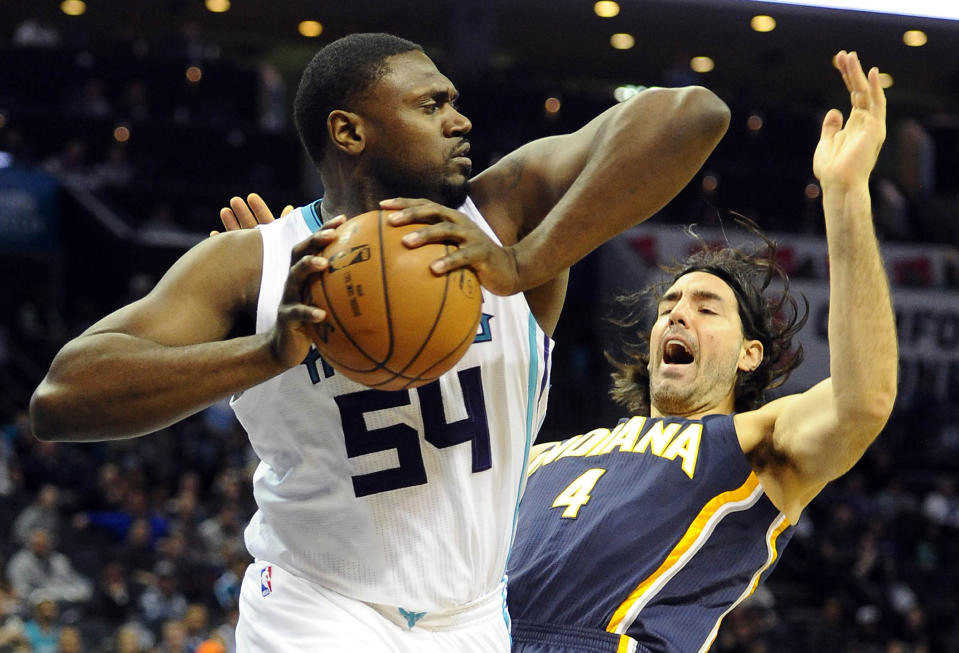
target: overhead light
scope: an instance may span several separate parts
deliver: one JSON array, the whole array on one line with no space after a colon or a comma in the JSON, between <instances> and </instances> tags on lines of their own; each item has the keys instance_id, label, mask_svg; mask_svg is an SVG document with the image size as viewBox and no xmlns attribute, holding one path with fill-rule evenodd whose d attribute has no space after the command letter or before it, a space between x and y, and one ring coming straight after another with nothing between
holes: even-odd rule
<instances>
[{"instance_id":1,"label":"overhead light","mask_svg":"<svg viewBox=\"0 0 959 653\"><path fill-rule=\"evenodd\" d=\"M919 47L925 45L928 40L926 33L921 30L907 30L903 35L903 41L905 45L912 47Z\"/></svg>"},{"instance_id":2,"label":"overhead light","mask_svg":"<svg viewBox=\"0 0 959 653\"><path fill-rule=\"evenodd\" d=\"M302 36L312 38L319 36L323 30L323 25L319 21L311 20L306 20L299 23L298 30Z\"/></svg>"},{"instance_id":3,"label":"overhead light","mask_svg":"<svg viewBox=\"0 0 959 653\"><path fill-rule=\"evenodd\" d=\"M886 73L879 73L879 83L883 89L889 88L893 86L894 80L890 74Z\"/></svg>"},{"instance_id":4,"label":"overhead light","mask_svg":"<svg viewBox=\"0 0 959 653\"><path fill-rule=\"evenodd\" d=\"M763 0L767 2L813 7L871 12L945 19L959 20L959 3L940 0L910 0L906 2L899 0Z\"/></svg>"},{"instance_id":5,"label":"overhead light","mask_svg":"<svg viewBox=\"0 0 959 653\"><path fill-rule=\"evenodd\" d=\"M610 43L613 48L620 50L628 50L635 46L635 39L631 34L625 33L615 33L610 38Z\"/></svg>"},{"instance_id":6,"label":"overhead light","mask_svg":"<svg viewBox=\"0 0 959 653\"><path fill-rule=\"evenodd\" d=\"M63 0L60 5L60 8L63 13L70 16L78 16L84 14L86 10L86 3L82 0Z\"/></svg>"},{"instance_id":7,"label":"overhead light","mask_svg":"<svg viewBox=\"0 0 959 653\"><path fill-rule=\"evenodd\" d=\"M205 5L208 11L215 13L223 13L229 10L231 6L230 0L205 0Z\"/></svg>"},{"instance_id":8,"label":"overhead light","mask_svg":"<svg viewBox=\"0 0 959 653\"><path fill-rule=\"evenodd\" d=\"M561 107L561 103L560 99L554 96L546 98L544 105L545 111L549 114L557 114Z\"/></svg>"},{"instance_id":9,"label":"overhead light","mask_svg":"<svg viewBox=\"0 0 959 653\"><path fill-rule=\"evenodd\" d=\"M613 93L615 99L619 102L623 102L645 90L648 87L640 85L624 85L616 88Z\"/></svg>"},{"instance_id":10,"label":"overhead light","mask_svg":"<svg viewBox=\"0 0 959 653\"><path fill-rule=\"evenodd\" d=\"M764 33L773 31L776 27L776 21L772 16L766 15L756 15L751 18L750 25L754 31Z\"/></svg>"},{"instance_id":11,"label":"overhead light","mask_svg":"<svg viewBox=\"0 0 959 653\"><path fill-rule=\"evenodd\" d=\"M698 56L692 58L690 62L690 68L697 73L706 73L712 71L715 66L714 60L707 56Z\"/></svg>"},{"instance_id":12,"label":"overhead light","mask_svg":"<svg viewBox=\"0 0 959 653\"><path fill-rule=\"evenodd\" d=\"M610 0L599 0L594 5L594 11L597 16L605 18L614 17L620 13L620 7L617 2Z\"/></svg>"}]
</instances>

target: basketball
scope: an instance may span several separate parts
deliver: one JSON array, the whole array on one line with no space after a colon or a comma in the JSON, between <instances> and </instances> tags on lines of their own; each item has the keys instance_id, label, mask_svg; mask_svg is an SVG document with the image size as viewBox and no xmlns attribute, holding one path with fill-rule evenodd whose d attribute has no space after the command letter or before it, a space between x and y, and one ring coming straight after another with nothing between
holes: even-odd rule
<instances>
[{"instance_id":1,"label":"basketball","mask_svg":"<svg viewBox=\"0 0 959 653\"><path fill-rule=\"evenodd\" d=\"M322 253L331 263L326 270L309 278L303 288L303 302L326 310L327 316L323 322L310 325L312 338L321 356L341 374L368 387L383 390L397 390L416 387L434 380L447 371L462 357L474 339L481 314L482 295L479 280L470 269L460 269L438 276L428 268L431 263L456 249L455 245L433 243L410 249L401 242L403 235L422 228L422 223L394 227L386 221L387 211L375 210L349 219L336 230L337 238Z\"/></svg>"}]
</instances>

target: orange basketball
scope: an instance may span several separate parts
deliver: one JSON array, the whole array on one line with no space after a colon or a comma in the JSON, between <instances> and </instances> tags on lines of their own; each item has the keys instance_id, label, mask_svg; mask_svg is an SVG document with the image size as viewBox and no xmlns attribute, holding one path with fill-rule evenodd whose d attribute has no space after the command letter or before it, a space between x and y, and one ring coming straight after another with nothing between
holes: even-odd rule
<instances>
[{"instance_id":1,"label":"orange basketball","mask_svg":"<svg viewBox=\"0 0 959 653\"><path fill-rule=\"evenodd\" d=\"M396 390L420 386L435 379L450 369L464 354L474 339L481 314L481 286L475 274L468 268L437 276L429 268L430 264L456 248L453 244L428 244L410 250L400 240L405 234L422 228L422 223L395 227L386 222L386 211L376 210L349 219L336 230L337 238L322 254L331 261L328 269L309 278L303 289L303 302L327 310L326 320L312 326L312 338L322 357L340 373L368 387L384 390Z\"/></svg>"}]
</instances>

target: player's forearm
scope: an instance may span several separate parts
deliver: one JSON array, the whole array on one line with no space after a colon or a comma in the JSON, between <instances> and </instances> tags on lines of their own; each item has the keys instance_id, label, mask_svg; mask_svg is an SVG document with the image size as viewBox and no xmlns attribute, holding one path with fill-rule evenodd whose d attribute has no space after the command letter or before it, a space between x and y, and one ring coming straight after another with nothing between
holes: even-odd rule
<instances>
[{"instance_id":1,"label":"player's forearm","mask_svg":"<svg viewBox=\"0 0 959 653\"><path fill-rule=\"evenodd\" d=\"M830 308L829 317L830 371L840 421L853 420L878 432L894 406L897 384L898 348L889 288L873 225L867 181L858 184L848 187L823 185L823 195L830 263Z\"/></svg>"},{"instance_id":2,"label":"player's forearm","mask_svg":"<svg viewBox=\"0 0 959 653\"><path fill-rule=\"evenodd\" d=\"M676 196L697 172L725 133L729 122L729 108L714 94L701 86L679 89L651 89L597 118L593 139L582 170L540 224L513 247L523 289L538 287L614 236L654 215Z\"/></svg>"},{"instance_id":3,"label":"player's forearm","mask_svg":"<svg viewBox=\"0 0 959 653\"><path fill-rule=\"evenodd\" d=\"M216 401L270 378L283 371L265 337L260 335L179 347L168 347L122 334L106 333L80 337L63 348L31 399L30 414L34 434L41 440L88 441L128 438L156 431L198 411Z\"/></svg>"}]
</instances>

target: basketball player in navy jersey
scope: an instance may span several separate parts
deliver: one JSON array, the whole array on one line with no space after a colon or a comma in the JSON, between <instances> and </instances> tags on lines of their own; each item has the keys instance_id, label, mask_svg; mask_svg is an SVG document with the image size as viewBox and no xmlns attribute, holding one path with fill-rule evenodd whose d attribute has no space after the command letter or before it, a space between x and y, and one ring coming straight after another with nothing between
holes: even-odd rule
<instances>
[{"instance_id":1,"label":"basketball player in navy jersey","mask_svg":"<svg viewBox=\"0 0 959 653\"><path fill-rule=\"evenodd\" d=\"M876 68L864 75L856 53L840 52L835 60L852 98L847 122L836 108L826 114L812 166L822 188L829 257L831 307L829 311L830 377L806 391L764 403L765 391L782 383L801 358L789 343L806 318L786 289L775 299L763 293L778 270L774 250L761 254L732 249L695 253L675 269L666 283L621 299L632 318L621 322L629 340L614 377L613 395L634 414L611 429L601 428L564 441L535 447L508 570L514 653L554 653L580 651L694 653L710 649L722 619L768 575L779 558L803 509L826 485L854 465L885 424L893 406L897 383L897 343L889 290L872 223L868 179L885 136L885 100ZM658 313L647 339L635 340L641 329L638 313L652 298Z\"/></svg>"},{"instance_id":2,"label":"basketball player in navy jersey","mask_svg":"<svg viewBox=\"0 0 959 653\"><path fill-rule=\"evenodd\" d=\"M503 594L506 561L530 447L545 410L552 332L564 299L568 267L600 243L656 212L687 183L725 132L729 117L726 105L705 88L652 89L604 112L576 132L530 142L471 179L468 137L472 123L456 109L457 90L415 43L385 34L356 34L331 42L314 57L302 77L293 109L300 138L320 172L326 196L267 225L210 238L183 255L148 296L106 317L61 349L31 401L32 426L40 439L81 441L125 438L151 433L228 396L260 460L253 482L258 509L244 535L254 559L242 583L237 643L240 652L300 653L306 651L507 651L510 646ZM370 390L338 375L312 349L306 325L324 320L323 311L299 302L304 279L329 265L319 254L331 240L331 225L379 206L391 210L394 222L424 222L408 245L454 240L460 249L432 265L437 274L470 265L485 286L483 309L488 327L454 368L434 383L401 393ZM243 314L255 316L255 334L228 337Z\"/></svg>"}]
</instances>

